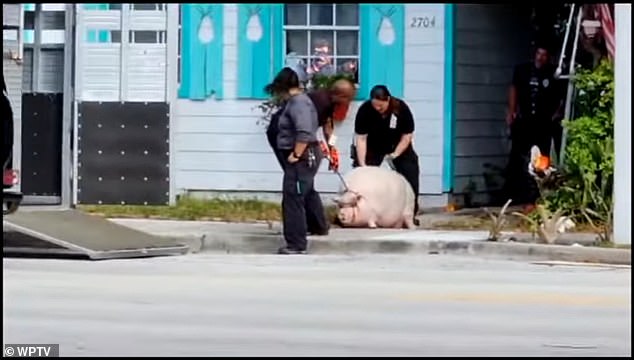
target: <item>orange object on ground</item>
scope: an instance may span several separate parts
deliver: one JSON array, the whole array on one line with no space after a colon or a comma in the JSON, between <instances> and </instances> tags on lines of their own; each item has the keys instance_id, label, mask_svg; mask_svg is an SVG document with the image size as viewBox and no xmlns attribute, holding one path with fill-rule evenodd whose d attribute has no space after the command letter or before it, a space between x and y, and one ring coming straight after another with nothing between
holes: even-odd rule
<instances>
[{"instance_id":1,"label":"orange object on ground","mask_svg":"<svg viewBox=\"0 0 634 360\"><path fill-rule=\"evenodd\" d=\"M550 159L548 156L540 155L534 160L533 165L536 171L541 172L545 172L550 166Z\"/></svg>"}]
</instances>

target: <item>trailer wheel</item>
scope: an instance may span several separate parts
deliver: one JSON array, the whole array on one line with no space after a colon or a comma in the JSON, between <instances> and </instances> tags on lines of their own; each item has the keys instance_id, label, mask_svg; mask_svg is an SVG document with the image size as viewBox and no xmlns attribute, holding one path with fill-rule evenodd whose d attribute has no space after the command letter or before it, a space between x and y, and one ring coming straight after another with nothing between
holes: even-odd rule
<instances>
[{"instance_id":1,"label":"trailer wheel","mask_svg":"<svg viewBox=\"0 0 634 360\"><path fill-rule=\"evenodd\" d=\"M8 202L3 202L3 215L8 215L14 213L18 210L20 203L18 202L10 201L6 201Z\"/></svg>"}]
</instances>

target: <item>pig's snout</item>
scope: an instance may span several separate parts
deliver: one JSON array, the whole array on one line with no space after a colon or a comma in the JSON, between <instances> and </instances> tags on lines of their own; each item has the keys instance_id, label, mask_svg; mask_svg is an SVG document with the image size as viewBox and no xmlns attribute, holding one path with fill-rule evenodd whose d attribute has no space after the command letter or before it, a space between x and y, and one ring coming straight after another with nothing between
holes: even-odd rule
<instances>
[{"instance_id":1,"label":"pig's snout","mask_svg":"<svg viewBox=\"0 0 634 360\"><path fill-rule=\"evenodd\" d=\"M338 213L338 217L339 221L343 224L349 224L353 222L354 216L354 209L351 207L346 207L344 208L340 208Z\"/></svg>"}]
</instances>

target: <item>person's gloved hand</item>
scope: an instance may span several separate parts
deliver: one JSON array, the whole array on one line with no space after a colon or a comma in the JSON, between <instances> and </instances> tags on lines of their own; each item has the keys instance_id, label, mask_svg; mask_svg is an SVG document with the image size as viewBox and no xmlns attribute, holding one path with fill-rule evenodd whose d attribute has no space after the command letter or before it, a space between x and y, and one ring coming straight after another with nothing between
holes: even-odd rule
<instances>
[{"instance_id":1,"label":"person's gloved hand","mask_svg":"<svg viewBox=\"0 0 634 360\"><path fill-rule=\"evenodd\" d=\"M323 141L319 143L322 151L329 162L329 170L334 171L338 171L340 162L339 159L339 153L337 149L333 146L330 146Z\"/></svg>"},{"instance_id":2,"label":"person's gloved hand","mask_svg":"<svg viewBox=\"0 0 634 360\"><path fill-rule=\"evenodd\" d=\"M394 170L395 168L394 162L393 161L396 157L394 153L393 153L386 155L383 160L383 162L387 163L390 168Z\"/></svg>"},{"instance_id":3,"label":"person's gloved hand","mask_svg":"<svg viewBox=\"0 0 634 360\"><path fill-rule=\"evenodd\" d=\"M320 141L320 146L321 150L323 153L325 157L329 157L329 147L325 141Z\"/></svg>"},{"instance_id":4,"label":"person's gloved hand","mask_svg":"<svg viewBox=\"0 0 634 360\"><path fill-rule=\"evenodd\" d=\"M339 153L335 146L331 146L329 150L329 157L330 159L329 170L334 171L338 171L339 167Z\"/></svg>"}]
</instances>

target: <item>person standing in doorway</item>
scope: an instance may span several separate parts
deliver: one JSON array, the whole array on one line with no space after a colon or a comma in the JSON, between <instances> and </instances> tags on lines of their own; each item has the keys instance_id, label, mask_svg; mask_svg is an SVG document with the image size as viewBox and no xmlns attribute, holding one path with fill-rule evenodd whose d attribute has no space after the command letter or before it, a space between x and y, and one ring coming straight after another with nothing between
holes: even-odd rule
<instances>
[{"instance_id":1,"label":"person standing in doorway","mask_svg":"<svg viewBox=\"0 0 634 360\"><path fill-rule=\"evenodd\" d=\"M525 205L525 211L530 212L540 195L535 182L528 172L528 164L531 146L538 146L542 155L550 156L551 143L557 127L563 105L560 82L555 79L555 68L550 62L550 56L548 48L543 45L537 45L533 61L516 66L509 92L506 121L510 129L512 145L506 174L505 193L516 204Z\"/></svg>"},{"instance_id":2,"label":"person standing in doorway","mask_svg":"<svg viewBox=\"0 0 634 360\"><path fill-rule=\"evenodd\" d=\"M321 217L326 225L324 208L320 196L314 186L314 180L324 156L317 138L317 133L319 126L317 111L312 101L302 90L297 75L291 68L280 75L279 73L274 82L277 94L281 94L284 99L285 103L277 121L276 151L284 171L283 179L282 200L283 234L287 245L277 251L281 254L302 254L307 250L307 222L306 209Z\"/></svg>"},{"instance_id":3,"label":"person standing in doorway","mask_svg":"<svg viewBox=\"0 0 634 360\"><path fill-rule=\"evenodd\" d=\"M413 189L415 196L415 205L414 214L418 213L419 178L420 173L418 156L412 146L413 133L415 128L413 115L407 104L403 100L393 97L385 85L376 85L371 89L370 99L360 106L355 118L355 148L353 152L354 160L353 166L379 166L386 158L392 162L396 171L403 175ZM414 218L414 224L419 225L418 220Z\"/></svg>"}]
</instances>

